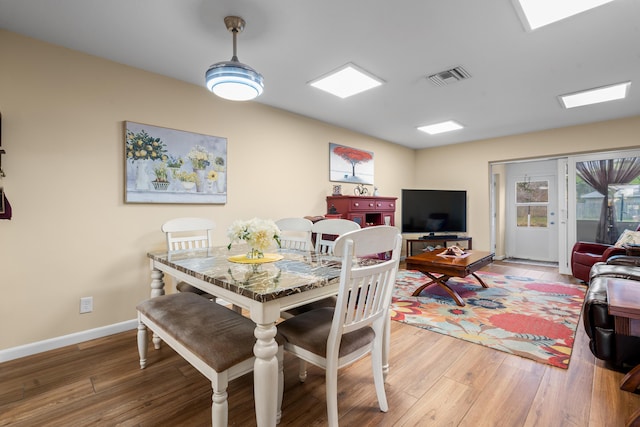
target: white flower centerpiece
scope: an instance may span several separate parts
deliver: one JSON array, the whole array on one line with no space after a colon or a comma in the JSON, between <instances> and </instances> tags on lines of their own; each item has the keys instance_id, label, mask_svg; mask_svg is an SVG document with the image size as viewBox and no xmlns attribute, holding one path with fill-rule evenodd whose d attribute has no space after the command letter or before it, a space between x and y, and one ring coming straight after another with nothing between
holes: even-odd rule
<instances>
[{"instance_id":1,"label":"white flower centerpiece","mask_svg":"<svg viewBox=\"0 0 640 427\"><path fill-rule=\"evenodd\" d=\"M247 258L252 259L264 258L264 251L272 245L274 241L280 248L280 231L274 221L256 218L249 220L237 220L232 223L228 230L227 235L231 241L228 246L229 250L233 244L243 240L249 245L251 249L247 254Z\"/></svg>"}]
</instances>

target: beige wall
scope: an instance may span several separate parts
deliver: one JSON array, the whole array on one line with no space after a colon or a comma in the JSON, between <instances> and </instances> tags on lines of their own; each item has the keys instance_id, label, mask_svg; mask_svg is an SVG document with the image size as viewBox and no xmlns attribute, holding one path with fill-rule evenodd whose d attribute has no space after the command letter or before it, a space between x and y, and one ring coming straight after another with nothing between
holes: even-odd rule
<instances>
[{"instance_id":1,"label":"beige wall","mask_svg":"<svg viewBox=\"0 0 640 427\"><path fill-rule=\"evenodd\" d=\"M7 153L2 160L5 190L13 208L13 220L0 222L0 350L133 319L137 302L149 295L149 268L145 252L165 245L159 226L169 218L180 216L201 216L213 218L218 226L214 236L217 243L227 244L226 229L233 220L254 217L273 218L325 214L325 197L331 193L332 185L328 178L328 143L334 142L375 152L375 181L384 196L398 196L412 181L415 151L255 103L235 103L218 99L201 86L193 85L0 31L0 111L2 115L2 144ZM124 204L123 122L127 120L228 138L228 201L226 205L172 205ZM94 296L94 313L79 315L79 298L85 296ZM353 185L343 184L344 192L353 192Z\"/></svg>"},{"instance_id":2,"label":"beige wall","mask_svg":"<svg viewBox=\"0 0 640 427\"><path fill-rule=\"evenodd\" d=\"M472 142L417 151L415 185L422 188L464 189L468 191L468 234L473 237L473 249L490 250L490 163L503 161L539 158L597 151L607 151L640 146L640 116L630 118L589 124L584 125ZM503 229L499 229L499 237L503 235ZM499 249L502 243L498 241Z\"/></svg>"}]
</instances>

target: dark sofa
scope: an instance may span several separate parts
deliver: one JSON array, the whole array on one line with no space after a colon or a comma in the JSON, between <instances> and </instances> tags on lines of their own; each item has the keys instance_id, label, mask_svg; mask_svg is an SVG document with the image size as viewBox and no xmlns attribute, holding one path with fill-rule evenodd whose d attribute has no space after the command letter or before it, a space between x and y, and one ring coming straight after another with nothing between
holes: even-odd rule
<instances>
[{"instance_id":1,"label":"dark sofa","mask_svg":"<svg viewBox=\"0 0 640 427\"><path fill-rule=\"evenodd\" d=\"M637 281L640 287L640 257L623 255L611 257L606 263L597 263L591 270L588 290L585 298L583 310L583 321L586 332L590 339L590 349L597 358L607 362L615 368L624 369L640 363L640 337L622 335L615 333L613 316L609 315L608 308L606 278L613 277Z\"/></svg>"}]
</instances>

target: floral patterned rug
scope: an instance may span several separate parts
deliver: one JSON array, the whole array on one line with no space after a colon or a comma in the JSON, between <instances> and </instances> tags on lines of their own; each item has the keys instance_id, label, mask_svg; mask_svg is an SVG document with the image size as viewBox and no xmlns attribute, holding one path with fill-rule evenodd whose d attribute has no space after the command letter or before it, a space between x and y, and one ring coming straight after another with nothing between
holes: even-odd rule
<instances>
[{"instance_id":1,"label":"floral patterned rug","mask_svg":"<svg viewBox=\"0 0 640 427\"><path fill-rule=\"evenodd\" d=\"M399 270L392 302L392 319L415 326L565 369L568 367L586 288L582 286L556 282L546 283L529 277L507 276L480 271L476 273L490 288L482 288L472 275L465 278L451 278L447 283L460 294L466 305L462 307L457 306L451 297L438 285L428 286L417 298L410 295L421 284L427 282L428 278L418 271Z\"/></svg>"}]
</instances>

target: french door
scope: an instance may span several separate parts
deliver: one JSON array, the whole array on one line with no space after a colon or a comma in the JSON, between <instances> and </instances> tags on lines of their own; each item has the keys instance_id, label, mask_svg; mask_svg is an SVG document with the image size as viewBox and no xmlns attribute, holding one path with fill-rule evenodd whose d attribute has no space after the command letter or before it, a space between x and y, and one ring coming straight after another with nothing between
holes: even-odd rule
<instances>
[{"instance_id":1,"label":"french door","mask_svg":"<svg viewBox=\"0 0 640 427\"><path fill-rule=\"evenodd\" d=\"M553 160L541 161L511 164L507 165L506 198L506 257L515 258L539 261L558 262L558 230L557 161Z\"/></svg>"},{"instance_id":2,"label":"french door","mask_svg":"<svg viewBox=\"0 0 640 427\"><path fill-rule=\"evenodd\" d=\"M575 221L575 229L572 241L583 241L613 244L625 229L635 230L640 222L640 149L614 152L602 153L571 157L571 182L575 183L569 197L576 202L569 205L573 208L571 213Z\"/></svg>"}]
</instances>

